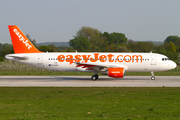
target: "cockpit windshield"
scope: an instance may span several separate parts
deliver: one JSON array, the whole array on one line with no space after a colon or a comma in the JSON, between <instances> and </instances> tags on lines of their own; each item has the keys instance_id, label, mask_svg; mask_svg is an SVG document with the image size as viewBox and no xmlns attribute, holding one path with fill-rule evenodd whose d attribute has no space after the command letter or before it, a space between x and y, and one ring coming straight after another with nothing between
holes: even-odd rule
<instances>
[{"instance_id":1,"label":"cockpit windshield","mask_svg":"<svg viewBox=\"0 0 180 120\"><path fill-rule=\"evenodd\" d=\"M171 60L169 58L162 58L162 62L163 61Z\"/></svg>"}]
</instances>

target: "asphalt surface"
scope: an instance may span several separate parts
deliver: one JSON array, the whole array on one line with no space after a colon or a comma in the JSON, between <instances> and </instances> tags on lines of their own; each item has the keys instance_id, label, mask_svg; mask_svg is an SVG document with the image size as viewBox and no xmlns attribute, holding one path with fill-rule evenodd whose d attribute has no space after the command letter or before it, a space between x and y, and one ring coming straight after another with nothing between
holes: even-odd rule
<instances>
[{"instance_id":1,"label":"asphalt surface","mask_svg":"<svg viewBox=\"0 0 180 120\"><path fill-rule=\"evenodd\" d=\"M30 87L34 86L41 87L180 87L180 76L156 76L156 79L154 80L150 80L151 76L125 76L124 78L120 78L116 79L117 78L111 78L107 76L99 76L99 79L95 81L93 81L89 78L92 76L0 76L0 87L5 87L3 86L12 87Z\"/></svg>"}]
</instances>

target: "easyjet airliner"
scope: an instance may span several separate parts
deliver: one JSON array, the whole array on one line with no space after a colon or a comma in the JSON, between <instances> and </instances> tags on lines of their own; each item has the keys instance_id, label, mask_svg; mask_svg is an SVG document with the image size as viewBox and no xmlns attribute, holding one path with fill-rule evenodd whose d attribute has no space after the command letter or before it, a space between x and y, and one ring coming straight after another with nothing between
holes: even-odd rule
<instances>
[{"instance_id":1,"label":"easyjet airliner","mask_svg":"<svg viewBox=\"0 0 180 120\"><path fill-rule=\"evenodd\" d=\"M94 52L96 53L80 52L42 52L35 48L34 46L16 25L9 25L9 30L14 50L15 54L11 54L5 55L6 59L21 63L30 65L35 66L40 68L44 68L55 71L77 71L90 72L94 73L91 78L93 81L98 79L98 73L105 74L103 75L108 75L109 77L120 78L124 77L126 71L127 72L151 72L152 75L151 78L153 80L155 79L154 74L154 72L159 71L164 71L173 69L176 67L176 63L172 61L167 57L165 55L153 53L100 53Z\"/></svg>"}]
</instances>

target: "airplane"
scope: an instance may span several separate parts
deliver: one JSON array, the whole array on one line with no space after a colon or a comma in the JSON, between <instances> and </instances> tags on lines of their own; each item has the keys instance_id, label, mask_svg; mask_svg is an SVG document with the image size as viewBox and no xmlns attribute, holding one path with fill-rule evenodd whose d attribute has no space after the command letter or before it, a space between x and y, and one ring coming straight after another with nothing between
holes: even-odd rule
<instances>
[{"instance_id":1,"label":"airplane","mask_svg":"<svg viewBox=\"0 0 180 120\"><path fill-rule=\"evenodd\" d=\"M48 69L54 71L76 71L89 72L94 73L91 78L94 81L98 79L98 73L100 73L104 75L108 75L109 77L118 78L122 78L125 76L125 72L151 72L151 80L155 80L154 72L161 71L165 71L170 70L176 68L176 63L170 60L167 56L160 54L149 52L151 53L117 53L109 52L111 53L101 52L96 52L92 53L88 52L76 52L78 51L72 52L42 52L37 49L28 39L18 27L19 26L13 25L8 25L9 30L15 54L9 54L5 56L6 59L25 64L37 67L42 68Z\"/></svg>"}]
</instances>

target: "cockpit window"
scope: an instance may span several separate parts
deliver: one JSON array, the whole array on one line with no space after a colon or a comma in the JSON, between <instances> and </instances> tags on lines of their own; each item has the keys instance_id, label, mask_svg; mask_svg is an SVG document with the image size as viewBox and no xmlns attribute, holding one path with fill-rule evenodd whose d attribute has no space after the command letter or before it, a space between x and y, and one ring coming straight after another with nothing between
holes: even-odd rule
<instances>
[{"instance_id":1,"label":"cockpit window","mask_svg":"<svg viewBox=\"0 0 180 120\"><path fill-rule=\"evenodd\" d=\"M169 58L162 58L162 62L163 61L171 60Z\"/></svg>"}]
</instances>

